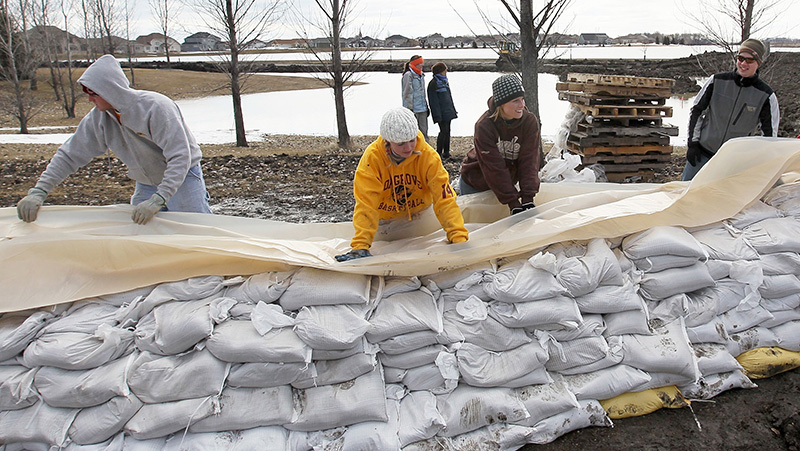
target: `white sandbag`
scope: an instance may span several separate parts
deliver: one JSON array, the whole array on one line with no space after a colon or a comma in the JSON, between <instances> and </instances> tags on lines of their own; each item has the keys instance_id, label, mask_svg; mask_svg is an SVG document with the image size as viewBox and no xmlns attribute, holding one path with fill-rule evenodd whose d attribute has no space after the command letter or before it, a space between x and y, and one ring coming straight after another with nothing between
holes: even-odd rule
<instances>
[{"instance_id":1,"label":"white sandbag","mask_svg":"<svg viewBox=\"0 0 800 451\"><path fill-rule=\"evenodd\" d=\"M128 451L124 446L125 437L124 433L118 433L111 438L105 441L90 445L82 445L71 441L67 446L63 448L63 451ZM11 451L11 448L5 448L9 451ZM35 451L33 448L27 451Z\"/></svg>"},{"instance_id":2,"label":"white sandbag","mask_svg":"<svg viewBox=\"0 0 800 451\"><path fill-rule=\"evenodd\" d=\"M132 354L96 368L88 370L68 370L52 367L41 367L34 378L34 385L43 398L51 407L81 408L99 405L117 396L127 396L130 392L127 383L127 372L137 354Z\"/></svg>"},{"instance_id":3,"label":"white sandbag","mask_svg":"<svg viewBox=\"0 0 800 451\"><path fill-rule=\"evenodd\" d=\"M293 274L289 285L279 299L280 305L287 311L299 310L302 306L323 305L354 304L366 304L369 298L371 277L366 275L344 273L324 270L308 267L302 267Z\"/></svg>"},{"instance_id":4,"label":"white sandbag","mask_svg":"<svg viewBox=\"0 0 800 451\"><path fill-rule=\"evenodd\" d=\"M613 427L613 423L599 402L595 400L579 400L579 407L575 409L552 416L541 421L534 426L534 432L527 443L538 444L547 444L572 431L588 427Z\"/></svg>"},{"instance_id":5,"label":"white sandbag","mask_svg":"<svg viewBox=\"0 0 800 451\"><path fill-rule=\"evenodd\" d=\"M623 364L628 365L650 372L664 372L678 374L694 380L699 376L696 360L688 339L682 320L678 320L660 327L654 328L652 336L637 335L624 335L617 337L623 348ZM608 338L610 344L612 339Z\"/></svg>"},{"instance_id":6,"label":"white sandbag","mask_svg":"<svg viewBox=\"0 0 800 451\"><path fill-rule=\"evenodd\" d=\"M458 368L458 363L455 355L448 352L441 352L434 363L401 371L404 371L401 382L410 391L428 390L435 394L449 393L457 387L460 376Z\"/></svg>"},{"instance_id":7,"label":"white sandbag","mask_svg":"<svg viewBox=\"0 0 800 451\"><path fill-rule=\"evenodd\" d=\"M463 286L458 285L452 288L441 290L441 291L437 299L441 302L455 302L462 301L471 297L476 297L483 301L489 302L488 301L492 300L491 296L485 292L482 282Z\"/></svg>"},{"instance_id":8,"label":"white sandbag","mask_svg":"<svg viewBox=\"0 0 800 451\"><path fill-rule=\"evenodd\" d=\"M304 363L245 363L233 365L226 381L227 385L233 387L267 388L290 384L296 380L307 375L311 365Z\"/></svg>"},{"instance_id":9,"label":"white sandbag","mask_svg":"<svg viewBox=\"0 0 800 451\"><path fill-rule=\"evenodd\" d=\"M290 384L294 387L300 389L317 386L337 384L352 380L370 372L376 367L377 363L375 355L369 354L358 354L339 360L333 360L319 361L315 363L315 374L306 374Z\"/></svg>"},{"instance_id":10,"label":"white sandbag","mask_svg":"<svg viewBox=\"0 0 800 451\"><path fill-rule=\"evenodd\" d=\"M695 240L691 234L681 227L671 226L656 226L649 229L625 237L622 242L622 248L626 256L633 261L641 260L650 257L665 255L692 257L704 260L707 256L701 245Z\"/></svg>"},{"instance_id":11,"label":"white sandbag","mask_svg":"<svg viewBox=\"0 0 800 451\"><path fill-rule=\"evenodd\" d=\"M591 373L572 375L564 375L563 379L569 389L575 396L577 400L608 399L629 391L649 381L650 377L646 372L625 364L620 364Z\"/></svg>"},{"instance_id":12,"label":"white sandbag","mask_svg":"<svg viewBox=\"0 0 800 451\"><path fill-rule=\"evenodd\" d=\"M385 354L401 354L439 343L441 340L450 343L445 338L434 331L430 330L412 332L391 337L378 343L381 352Z\"/></svg>"},{"instance_id":13,"label":"white sandbag","mask_svg":"<svg viewBox=\"0 0 800 451\"><path fill-rule=\"evenodd\" d=\"M706 323L715 317L735 308L751 308L757 305L760 300L760 295L746 284L730 279L724 279L716 282L715 286L696 291L689 294L689 302L687 306L687 313L684 317L686 324L690 327Z\"/></svg>"},{"instance_id":14,"label":"white sandbag","mask_svg":"<svg viewBox=\"0 0 800 451\"><path fill-rule=\"evenodd\" d=\"M626 276L622 285L616 286L601 286L592 292L576 297L575 300L581 313L595 313L599 314L612 313L641 308L642 303L641 298L637 292L637 286Z\"/></svg>"},{"instance_id":15,"label":"white sandbag","mask_svg":"<svg viewBox=\"0 0 800 451\"><path fill-rule=\"evenodd\" d=\"M232 449L239 441L239 431L227 431L223 432L190 433L178 433L168 437L164 445L163 451L227 451Z\"/></svg>"},{"instance_id":16,"label":"white sandbag","mask_svg":"<svg viewBox=\"0 0 800 451\"><path fill-rule=\"evenodd\" d=\"M362 353L376 355L380 350L377 344L369 343L364 336L358 340L349 348L338 350L332 350L312 349L312 360L316 361L325 360L338 360Z\"/></svg>"},{"instance_id":17,"label":"white sandbag","mask_svg":"<svg viewBox=\"0 0 800 451\"><path fill-rule=\"evenodd\" d=\"M760 257L758 253L744 236L743 232L734 229L721 223L718 227L713 227L692 232L692 235L702 244L703 248L708 254L710 259L730 261L743 260L756 260Z\"/></svg>"},{"instance_id":18,"label":"white sandbag","mask_svg":"<svg viewBox=\"0 0 800 451\"><path fill-rule=\"evenodd\" d=\"M547 325L538 327L535 329L543 330L547 332L557 340L562 341L567 341L582 338L595 336L603 334L606 328L602 315L594 314L582 314L582 321L574 325L574 327L566 327L555 325Z\"/></svg>"},{"instance_id":19,"label":"white sandbag","mask_svg":"<svg viewBox=\"0 0 800 451\"><path fill-rule=\"evenodd\" d=\"M740 212L725 221L732 226L740 230L765 219L782 217L785 215L779 209L760 200L756 200L755 202Z\"/></svg>"},{"instance_id":20,"label":"white sandbag","mask_svg":"<svg viewBox=\"0 0 800 451\"><path fill-rule=\"evenodd\" d=\"M674 268L654 273L647 273L643 275L639 285L639 291L642 296L647 299L654 300L664 299L679 293L687 293L715 285L715 282L706 268L705 264L699 262L691 266L679 268Z\"/></svg>"},{"instance_id":21,"label":"white sandbag","mask_svg":"<svg viewBox=\"0 0 800 451\"><path fill-rule=\"evenodd\" d=\"M194 433L209 432L218 432L247 429L256 427L281 425L291 421L293 416L292 401L292 389L286 385L269 388L225 388L219 398L220 410L190 425L189 431Z\"/></svg>"},{"instance_id":22,"label":"white sandbag","mask_svg":"<svg viewBox=\"0 0 800 451\"><path fill-rule=\"evenodd\" d=\"M133 302L119 309L117 319L119 323L125 325L131 321L136 322L150 312L156 307L166 302L173 301L191 301L208 298L222 291L226 287L222 276L204 276L191 278L179 281L164 283L157 286L145 297L136 298Z\"/></svg>"},{"instance_id":23,"label":"white sandbag","mask_svg":"<svg viewBox=\"0 0 800 451\"><path fill-rule=\"evenodd\" d=\"M702 260L700 258L693 256L659 255L656 255L642 259L634 260L633 263L637 270L646 273L662 271L666 269L690 266Z\"/></svg>"},{"instance_id":24,"label":"white sandbag","mask_svg":"<svg viewBox=\"0 0 800 451\"><path fill-rule=\"evenodd\" d=\"M210 336L213 330L213 323L210 313L209 300L194 301L168 302L154 308L152 312L140 320L135 332L136 346L141 350L162 355L171 355L181 353L189 350L199 342Z\"/></svg>"},{"instance_id":25,"label":"white sandbag","mask_svg":"<svg viewBox=\"0 0 800 451\"><path fill-rule=\"evenodd\" d=\"M443 439L444 449L451 450L490 451L513 451L522 447L527 443L534 432L533 428L510 424L502 423L496 423L481 428L455 437Z\"/></svg>"},{"instance_id":26,"label":"white sandbag","mask_svg":"<svg viewBox=\"0 0 800 451\"><path fill-rule=\"evenodd\" d=\"M458 311L458 303L446 303L444 307L443 318L444 329L443 334L450 343L467 342L491 351L501 351L516 348L530 342L531 338L520 328L510 328L503 325L491 316L487 316L483 319L473 319L465 317Z\"/></svg>"},{"instance_id":27,"label":"white sandbag","mask_svg":"<svg viewBox=\"0 0 800 451\"><path fill-rule=\"evenodd\" d=\"M779 252L775 253L761 254L758 262L762 268L763 274L768 275L791 274L800 275L800 255L796 252Z\"/></svg>"},{"instance_id":28,"label":"white sandbag","mask_svg":"<svg viewBox=\"0 0 800 451\"><path fill-rule=\"evenodd\" d=\"M79 411L78 409L67 409L51 407L45 403L41 402L23 409L4 411L0 411L0 443L4 444L18 442L38 442L58 446L64 444L69 428Z\"/></svg>"},{"instance_id":29,"label":"white sandbag","mask_svg":"<svg viewBox=\"0 0 800 451\"><path fill-rule=\"evenodd\" d=\"M390 276L384 278L383 282L384 284L381 296L386 297L399 293L413 291L418 289L423 285L417 276L407 277Z\"/></svg>"},{"instance_id":30,"label":"white sandbag","mask_svg":"<svg viewBox=\"0 0 800 451\"><path fill-rule=\"evenodd\" d=\"M512 380L519 378L544 366L548 358L547 351L537 342L532 342L513 349L501 352L492 352L468 343L463 343L456 353L459 371L464 382L475 387L489 387L500 386Z\"/></svg>"},{"instance_id":31,"label":"white sandbag","mask_svg":"<svg viewBox=\"0 0 800 451\"><path fill-rule=\"evenodd\" d=\"M594 291L599 285L622 285L623 281L621 268L618 261L605 240L600 238L591 240L587 245L585 255L561 259L557 261L558 269L555 277L559 283L566 288L571 296L579 296Z\"/></svg>"},{"instance_id":32,"label":"white sandbag","mask_svg":"<svg viewBox=\"0 0 800 451\"><path fill-rule=\"evenodd\" d=\"M24 364L29 367L44 366L51 366L71 370L77 370L95 368L130 353L133 349L133 331L104 325L99 327L94 334L71 332L46 334L33 341L25 350L23 354Z\"/></svg>"},{"instance_id":33,"label":"white sandbag","mask_svg":"<svg viewBox=\"0 0 800 451\"><path fill-rule=\"evenodd\" d=\"M443 345L436 344L423 347L406 353L398 354L380 354L380 362L385 366L404 369L408 369L432 363L434 362L439 353L446 350Z\"/></svg>"},{"instance_id":34,"label":"white sandbag","mask_svg":"<svg viewBox=\"0 0 800 451\"><path fill-rule=\"evenodd\" d=\"M370 326L366 333L367 339L374 344L394 336L414 332L431 330L438 333L442 331L442 320L440 311L434 298L430 291L423 287L415 291L395 294L381 300L369 320Z\"/></svg>"},{"instance_id":35,"label":"white sandbag","mask_svg":"<svg viewBox=\"0 0 800 451\"><path fill-rule=\"evenodd\" d=\"M202 398L186 399L173 402L150 404L144 404L126 424L124 429L127 434L138 440L146 440L164 437L176 432L184 430L191 425L217 411L219 407L212 396Z\"/></svg>"},{"instance_id":36,"label":"white sandbag","mask_svg":"<svg viewBox=\"0 0 800 451\"><path fill-rule=\"evenodd\" d=\"M762 198L765 203L781 210L786 210L787 204L789 208L797 204L798 198L800 195L800 183L794 182L789 183L784 183L774 187Z\"/></svg>"},{"instance_id":37,"label":"white sandbag","mask_svg":"<svg viewBox=\"0 0 800 451\"><path fill-rule=\"evenodd\" d=\"M84 445L102 442L118 434L129 420L136 414L143 404L134 394L123 396L115 397L103 404L81 410L76 417L69 429L69 436L73 442Z\"/></svg>"},{"instance_id":38,"label":"white sandbag","mask_svg":"<svg viewBox=\"0 0 800 451\"><path fill-rule=\"evenodd\" d=\"M383 365L384 373L384 379L387 384L402 384L403 378L407 374L407 370L403 369L388 367Z\"/></svg>"},{"instance_id":39,"label":"white sandbag","mask_svg":"<svg viewBox=\"0 0 800 451\"><path fill-rule=\"evenodd\" d=\"M762 307L758 305L751 309L735 308L730 310L719 316L724 325L729 335L741 332L766 322L774 318L772 314ZM769 325L764 326L769 328Z\"/></svg>"},{"instance_id":40,"label":"white sandbag","mask_svg":"<svg viewBox=\"0 0 800 451\"><path fill-rule=\"evenodd\" d=\"M724 324L720 318L715 316L707 323L691 327L687 327L687 336L692 344L701 343L713 343L724 344L728 343L729 338Z\"/></svg>"},{"instance_id":41,"label":"white sandbag","mask_svg":"<svg viewBox=\"0 0 800 451\"><path fill-rule=\"evenodd\" d=\"M439 289L443 290L460 286L474 285L483 278L485 274L496 272L496 266L491 262L480 262L475 264L461 268L449 270L444 270L440 272L422 277L423 282L431 281L435 283Z\"/></svg>"},{"instance_id":42,"label":"white sandbag","mask_svg":"<svg viewBox=\"0 0 800 451\"><path fill-rule=\"evenodd\" d=\"M266 272L250 276L245 280L239 284L227 286L225 290L224 295L241 302L255 304L259 302L271 303L279 299L286 289L289 284L289 279L292 273L290 272Z\"/></svg>"},{"instance_id":43,"label":"white sandbag","mask_svg":"<svg viewBox=\"0 0 800 451\"><path fill-rule=\"evenodd\" d=\"M792 217L786 217L784 218L776 218L766 219L745 228L743 233L748 242L754 247L759 254L764 254L780 252L800 252L800 221Z\"/></svg>"},{"instance_id":44,"label":"white sandbag","mask_svg":"<svg viewBox=\"0 0 800 451\"><path fill-rule=\"evenodd\" d=\"M287 327L272 330L262 336L256 330L251 321L229 320L215 327L213 334L205 343L208 350L216 357L222 361L236 363L267 362L282 363L290 363L309 362L311 358L311 348L299 338L295 331Z\"/></svg>"},{"instance_id":45,"label":"white sandbag","mask_svg":"<svg viewBox=\"0 0 800 451\"><path fill-rule=\"evenodd\" d=\"M685 398L692 399L710 399L725 391L735 388L757 388L757 386L746 376L742 370L736 370L729 372L704 376L694 384L683 385L678 387Z\"/></svg>"},{"instance_id":46,"label":"white sandbag","mask_svg":"<svg viewBox=\"0 0 800 451\"><path fill-rule=\"evenodd\" d=\"M320 306L302 307L295 318L295 331L300 338L313 349L328 350L342 350L352 348L364 335L370 327L370 323L364 318L364 312L355 311L351 305Z\"/></svg>"},{"instance_id":47,"label":"white sandbag","mask_svg":"<svg viewBox=\"0 0 800 451\"><path fill-rule=\"evenodd\" d=\"M800 319L783 323L770 329L775 335L778 338L781 348L791 351L800 352Z\"/></svg>"},{"instance_id":48,"label":"white sandbag","mask_svg":"<svg viewBox=\"0 0 800 451\"><path fill-rule=\"evenodd\" d=\"M731 261L712 259L706 260L706 265L713 279L717 280L730 277L730 273L733 262Z\"/></svg>"},{"instance_id":49,"label":"white sandbag","mask_svg":"<svg viewBox=\"0 0 800 451\"><path fill-rule=\"evenodd\" d=\"M535 385L552 383L553 379L548 371L543 367L539 367L530 372L519 377L498 385L498 387L509 388L515 389Z\"/></svg>"},{"instance_id":50,"label":"white sandbag","mask_svg":"<svg viewBox=\"0 0 800 451\"><path fill-rule=\"evenodd\" d=\"M623 351L621 345L615 342L615 343L609 345L608 352L600 359L586 365L577 366L568 369L560 370L559 373L563 375L573 375L589 373L612 367L622 362L623 356Z\"/></svg>"},{"instance_id":51,"label":"white sandbag","mask_svg":"<svg viewBox=\"0 0 800 451\"><path fill-rule=\"evenodd\" d=\"M144 352L140 354L132 364L128 377L128 384L133 393L146 403L160 403L185 399L196 398L217 394L221 391L229 368L228 364L217 359L207 350L203 350L175 356L161 356Z\"/></svg>"},{"instance_id":52,"label":"white sandbag","mask_svg":"<svg viewBox=\"0 0 800 451\"><path fill-rule=\"evenodd\" d=\"M54 317L52 313L42 311L38 311L28 315L11 313L5 314L0 317L0 361L5 361L15 356L20 353L29 345L40 330L45 326L46 322L50 320Z\"/></svg>"},{"instance_id":53,"label":"white sandbag","mask_svg":"<svg viewBox=\"0 0 800 451\"><path fill-rule=\"evenodd\" d=\"M659 389L663 387L685 385L696 382L697 378L687 377L686 376L674 373L660 372L648 372L650 379L649 381L631 390L634 392L638 392L653 389Z\"/></svg>"},{"instance_id":54,"label":"white sandbag","mask_svg":"<svg viewBox=\"0 0 800 451\"><path fill-rule=\"evenodd\" d=\"M58 317L51 321L42 329L41 333L80 332L82 333L93 334L101 324L105 324L109 326L118 326L116 318L119 308L112 304L107 304L99 302L84 301L75 303L66 311Z\"/></svg>"},{"instance_id":55,"label":"white sandbag","mask_svg":"<svg viewBox=\"0 0 800 451\"><path fill-rule=\"evenodd\" d=\"M437 399L435 395L428 391L411 391L400 400L399 423L398 435L401 446L405 447L408 444L428 439L436 435L446 424L444 419L439 412L437 406Z\"/></svg>"},{"instance_id":56,"label":"white sandbag","mask_svg":"<svg viewBox=\"0 0 800 451\"><path fill-rule=\"evenodd\" d=\"M558 270L556 259L554 255L547 253L539 253L527 259L522 259L513 261L500 267L496 273L485 274L482 286L485 292L491 299L508 303L532 301L550 298L555 296L568 294L566 289L558 281L555 276Z\"/></svg>"},{"instance_id":57,"label":"white sandbag","mask_svg":"<svg viewBox=\"0 0 800 451\"><path fill-rule=\"evenodd\" d=\"M759 326L770 328L774 328L787 322L793 321L800 320L800 309L793 310L786 310L771 312L773 318L760 322Z\"/></svg>"},{"instance_id":58,"label":"white sandbag","mask_svg":"<svg viewBox=\"0 0 800 451\"><path fill-rule=\"evenodd\" d=\"M643 300L640 307L641 308L614 313L609 313L602 316L606 325L606 329L603 334L607 337L611 336L632 334L643 335L651 335L652 333L649 323L649 313Z\"/></svg>"},{"instance_id":59,"label":"white sandbag","mask_svg":"<svg viewBox=\"0 0 800 451\"><path fill-rule=\"evenodd\" d=\"M589 337L566 341L557 341L553 339L544 340L544 332L537 332L537 337L540 342L545 342L547 346L547 350L549 357L545 364L545 368L549 371L561 372L567 369L588 365L605 357L609 351L609 347L606 339L602 336Z\"/></svg>"},{"instance_id":60,"label":"white sandbag","mask_svg":"<svg viewBox=\"0 0 800 451\"><path fill-rule=\"evenodd\" d=\"M447 394L437 395L437 407L446 425L438 434L445 437L452 437L472 431L491 424L505 422L514 423L529 417L529 413L513 389L501 388L475 388L461 383L455 390Z\"/></svg>"},{"instance_id":61,"label":"white sandbag","mask_svg":"<svg viewBox=\"0 0 800 451\"><path fill-rule=\"evenodd\" d=\"M523 403L525 407L530 414L528 418L513 422L519 425L532 427L541 420L579 407L579 403L562 378L551 383L531 386L519 388L515 390L515 394Z\"/></svg>"},{"instance_id":62,"label":"white sandbag","mask_svg":"<svg viewBox=\"0 0 800 451\"><path fill-rule=\"evenodd\" d=\"M771 298L779 298L800 293L800 280L795 274L783 274L779 275L765 275L762 284L758 289L762 297Z\"/></svg>"},{"instance_id":63,"label":"white sandbag","mask_svg":"<svg viewBox=\"0 0 800 451\"><path fill-rule=\"evenodd\" d=\"M239 440L230 451L238 451L265 450L270 448L303 451L308 451L311 447L300 446L300 434L292 434L284 428L279 426L267 426L239 431Z\"/></svg>"},{"instance_id":64,"label":"white sandbag","mask_svg":"<svg viewBox=\"0 0 800 451\"><path fill-rule=\"evenodd\" d=\"M18 365L0 365L0 411L21 409L35 404L38 398L33 388L33 382L37 369L31 369Z\"/></svg>"},{"instance_id":65,"label":"white sandbag","mask_svg":"<svg viewBox=\"0 0 800 451\"><path fill-rule=\"evenodd\" d=\"M533 327L545 325L559 324L568 325L582 322L581 313L575 300L566 296L557 296L552 298L534 301L515 303L508 303L497 301L490 302L488 306L489 314L501 324L506 327L515 328Z\"/></svg>"},{"instance_id":66,"label":"white sandbag","mask_svg":"<svg viewBox=\"0 0 800 451\"><path fill-rule=\"evenodd\" d=\"M799 293L781 298L762 298L760 302L761 306L772 312L789 310L793 310L800 307L800 293Z\"/></svg>"},{"instance_id":67,"label":"white sandbag","mask_svg":"<svg viewBox=\"0 0 800 451\"><path fill-rule=\"evenodd\" d=\"M700 343L691 345L698 363L698 368L702 376L720 373L725 373L742 369L742 367L736 359L730 354L725 346L717 343Z\"/></svg>"},{"instance_id":68,"label":"white sandbag","mask_svg":"<svg viewBox=\"0 0 800 451\"><path fill-rule=\"evenodd\" d=\"M294 406L297 416L296 420L283 426L290 430L305 431L318 431L368 421L388 421L383 377L379 366L371 372L346 383L309 388L302 390L295 390L294 397Z\"/></svg>"},{"instance_id":69,"label":"white sandbag","mask_svg":"<svg viewBox=\"0 0 800 451\"><path fill-rule=\"evenodd\" d=\"M684 292L661 300L654 301L650 300L646 301L647 310L651 319L657 319L666 323L671 322L680 317L685 317L688 313L688 306L690 301L688 297Z\"/></svg>"},{"instance_id":70,"label":"white sandbag","mask_svg":"<svg viewBox=\"0 0 800 451\"><path fill-rule=\"evenodd\" d=\"M341 451L390 450L400 450L401 446L399 439L398 432L400 427L399 422L399 400L391 399L387 398L387 421L371 421L359 423L348 426L342 437Z\"/></svg>"},{"instance_id":71,"label":"white sandbag","mask_svg":"<svg viewBox=\"0 0 800 451\"><path fill-rule=\"evenodd\" d=\"M728 339L725 345L731 355L736 357L745 352L761 347L780 346L780 339L770 329L761 326L757 326L739 333L730 334Z\"/></svg>"}]
</instances>

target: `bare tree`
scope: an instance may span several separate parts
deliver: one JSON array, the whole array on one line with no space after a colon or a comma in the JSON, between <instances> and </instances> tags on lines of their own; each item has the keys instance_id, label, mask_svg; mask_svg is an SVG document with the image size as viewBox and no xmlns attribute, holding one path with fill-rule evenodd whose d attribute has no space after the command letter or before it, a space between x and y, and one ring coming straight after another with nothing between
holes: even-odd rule
<instances>
[{"instance_id":1,"label":"bare tree","mask_svg":"<svg viewBox=\"0 0 800 451\"><path fill-rule=\"evenodd\" d=\"M116 0L92 0L95 15L102 38L104 42L103 47L103 53L112 54L116 53L116 43L113 38L119 32L120 24L120 16Z\"/></svg>"},{"instance_id":2,"label":"bare tree","mask_svg":"<svg viewBox=\"0 0 800 451\"><path fill-rule=\"evenodd\" d=\"M202 0L202 7L204 11L203 20L210 29L228 39L229 54L227 60L220 61L219 66L229 77L233 105L236 139L236 147L247 147L243 113L241 103L241 92L253 60L240 59L243 51L247 48L249 44L263 37L278 12L279 0Z\"/></svg>"},{"instance_id":3,"label":"bare tree","mask_svg":"<svg viewBox=\"0 0 800 451\"><path fill-rule=\"evenodd\" d=\"M132 18L132 10L135 4L135 0L124 0L125 10L125 29L126 51L128 62L130 77L131 78L130 82L132 87L136 87L134 69L132 61L133 51L130 33Z\"/></svg>"},{"instance_id":4,"label":"bare tree","mask_svg":"<svg viewBox=\"0 0 800 451\"><path fill-rule=\"evenodd\" d=\"M59 75L62 98L62 105L68 118L75 118L75 109L77 101L76 82L74 78L73 60L72 45L70 33L70 20L73 13L73 7L74 5L72 0L61 0L61 16L63 20L64 30L66 45L66 77L65 81L59 73Z\"/></svg>"},{"instance_id":5,"label":"bare tree","mask_svg":"<svg viewBox=\"0 0 800 451\"><path fill-rule=\"evenodd\" d=\"M700 2L694 2L681 8L690 23L702 33L715 45L719 46L726 52L733 55L738 48L737 45L753 35L766 30L772 25L784 10L785 0L708 0Z\"/></svg>"},{"instance_id":6,"label":"bare tree","mask_svg":"<svg viewBox=\"0 0 800 451\"><path fill-rule=\"evenodd\" d=\"M300 33L317 64L316 78L333 90L336 113L338 144L341 148L348 149L352 147L351 140L347 125L344 98L345 90L356 82L355 76L363 69L373 54L371 43L364 41L365 47L357 52L352 52L348 61L342 61L342 35L349 23L350 16L354 14L357 7L357 2L345 0L315 0L317 15L307 14L295 7L294 12L301 31ZM322 50L313 44L308 32L307 27L322 34L328 45L326 50Z\"/></svg>"},{"instance_id":7,"label":"bare tree","mask_svg":"<svg viewBox=\"0 0 800 451\"><path fill-rule=\"evenodd\" d=\"M168 69L170 66L169 39L169 34L172 30L174 19L179 13L179 3L175 0L149 0L150 6L155 18L158 23L159 31L163 34L164 40L165 55Z\"/></svg>"},{"instance_id":8,"label":"bare tree","mask_svg":"<svg viewBox=\"0 0 800 451\"><path fill-rule=\"evenodd\" d=\"M21 134L28 134L28 121L38 112L34 107L35 102L31 93L30 83L26 88L24 84L25 78L35 73L35 69L40 64L30 51L30 43L26 42L29 36L20 28L20 24L26 22L29 12L27 5L17 10L12 9L8 0L0 0L0 64L0 78L5 79L11 86L13 93L0 100L0 105L10 114L18 120Z\"/></svg>"}]
</instances>

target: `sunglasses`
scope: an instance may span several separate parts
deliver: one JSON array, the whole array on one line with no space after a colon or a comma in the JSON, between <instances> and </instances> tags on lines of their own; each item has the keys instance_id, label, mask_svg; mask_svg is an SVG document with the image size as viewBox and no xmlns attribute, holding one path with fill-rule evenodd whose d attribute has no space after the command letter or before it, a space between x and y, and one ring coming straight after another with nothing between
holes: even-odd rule
<instances>
[{"instance_id":1,"label":"sunglasses","mask_svg":"<svg viewBox=\"0 0 800 451\"><path fill-rule=\"evenodd\" d=\"M754 64L752 63L756 62L756 59L751 57L746 57L739 55L738 54L736 58L738 62L745 62L749 64Z\"/></svg>"}]
</instances>

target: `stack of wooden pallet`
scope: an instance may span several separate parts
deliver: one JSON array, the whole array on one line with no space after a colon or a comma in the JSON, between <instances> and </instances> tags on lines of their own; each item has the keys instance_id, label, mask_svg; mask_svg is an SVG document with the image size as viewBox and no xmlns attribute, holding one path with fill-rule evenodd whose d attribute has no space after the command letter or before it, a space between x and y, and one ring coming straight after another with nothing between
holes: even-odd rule
<instances>
[{"instance_id":1,"label":"stack of wooden pallet","mask_svg":"<svg viewBox=\"0 0 800 451\"><path fill-rule=\"evenodd\" d=\"M609 75L569 73L566 82L558 83L559 99L569 101L586 115L575 131L570 133L567 143L568 150L582 156L583 166L599 163L603 165L609 181L623 181L631 177L652 178L655 172L666 167L670 161L672 150L670 136L678 136L678 127L664 123L664 119L672 116L672 108L664 105L670 96L674 79Z\"/></svg>"}]
</instances>

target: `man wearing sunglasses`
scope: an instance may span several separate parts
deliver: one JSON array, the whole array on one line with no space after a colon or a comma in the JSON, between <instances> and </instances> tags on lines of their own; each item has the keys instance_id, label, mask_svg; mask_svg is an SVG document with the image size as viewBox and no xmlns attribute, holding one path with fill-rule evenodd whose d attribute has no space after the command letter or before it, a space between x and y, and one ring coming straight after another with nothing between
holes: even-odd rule
<instances>
[{"instance_id":1,"label":"man wearing sunglasses","mask_svg":"<svg viewBox=\"0 0 800 451\"><path fill-rule=\"evenodd\" d=\"M35 185L17 205L18 217L26 222L35 222L39 209L49 192L66 178L109 149L126 165L129 177L137 182L131 201L133 206L132 221L144 225L159 211L173 211L211 213L208 202L208 195L200 166L201 152L176 103L161 93L132 89L119 63L112 55L104 55L88 67L78 82L95 106L81 121L75 133L60 146Z\"/></svg>"},{"instance_id":2,"label":"man wearing sunglasses","mask_svg":"<svg viewBox=\"0 0 800 451\"><path fill-rule=\"evenodd\" d=\"M715 154L725 141L734 138L759 134L773 137L777 136L780 116L777 98L770 86L759 77L758 70L766 59L768 50L762 41L750 38L741 43L736 58L736 69L731 72L718 73L709 79L698 94L691 110L688 133L687 162L681 180L691 180L697 173Z\"/></svg>"}]
</instances>

